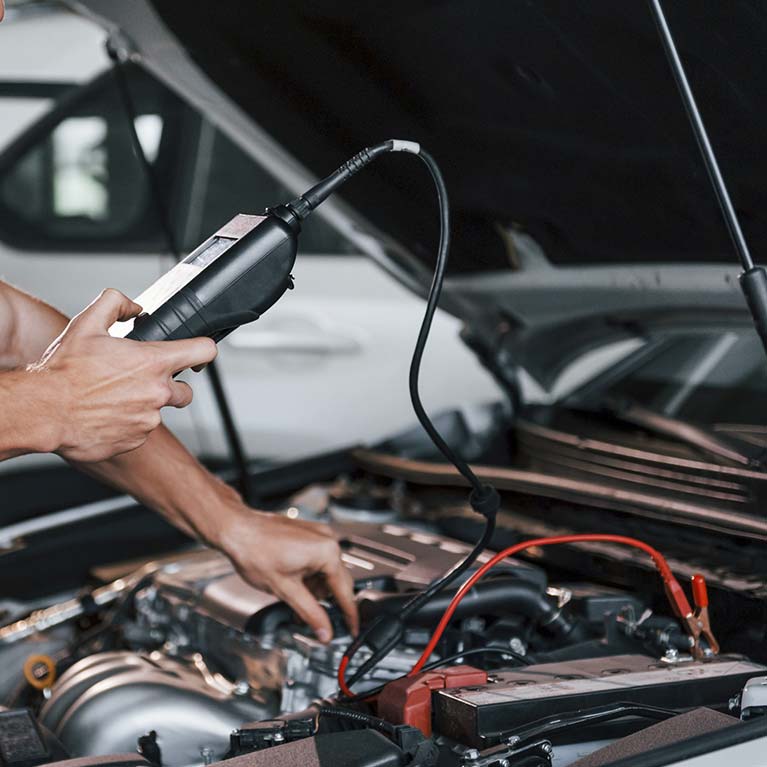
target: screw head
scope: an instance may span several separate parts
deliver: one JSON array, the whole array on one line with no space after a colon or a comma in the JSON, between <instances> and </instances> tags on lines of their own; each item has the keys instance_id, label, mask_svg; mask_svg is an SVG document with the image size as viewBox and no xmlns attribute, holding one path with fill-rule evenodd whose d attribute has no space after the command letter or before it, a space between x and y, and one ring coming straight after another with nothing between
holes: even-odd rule
<instances>
[{"instance_id":1,"label":"screw head","mask_svg":"<svg viewBox=\"0 0 767 767\"><path fill-rule=\"evenodd\" d=\"M480 755L478 749L474 748L470 748L465 751L463 755L465 760L474 761L478 759Z\"/></svg>"}]
</instances>

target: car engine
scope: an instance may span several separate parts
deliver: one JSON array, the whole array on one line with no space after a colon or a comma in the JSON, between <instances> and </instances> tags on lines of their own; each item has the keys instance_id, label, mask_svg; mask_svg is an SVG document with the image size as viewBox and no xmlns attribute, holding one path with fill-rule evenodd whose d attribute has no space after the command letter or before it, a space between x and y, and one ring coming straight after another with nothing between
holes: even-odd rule
<instances>
[{"instance_id":1,"label":"car engine","mask_svg":"<svg viewBox=\"0 0 767 767\"><path fill-rule=\"evenodd\" d=\"M161 767L180 767L249 758L248 764L444 765L569 765L672 722L688 735L732 725L764 713L767 667L741 654L725 654L704 643L696 654L681 622L640 592L604 584L604 579L560 580L532 557L505 560L465 596L424 670L408 677L452 595L439 594L410 618L397 645L357 683L351 700L339 693L338 669L351 638L336 607L326 604L336 635L328 645L320 644L277 597L248 585L219 552L197 548L142 562L117 563L94 569L92 585L81 594L40 608L0 628L0 690L7 708L0 716L0 744L17 743L28 764L42 764L67 756L98 764L122 754L124 760ZM400 612L405 599L460 562L472 546L438 531L426 518L403 517L402 505L390 494L355 504L320 485L304 491L287 513L327 519L342 542L344 562L354 577L363 628L382 615ZM350 675L366 661L371 651L362 646L347 671ZM45 756L33 755L35 738ZM485 552L473 569L491 559Z\"/></svg>"}]
</instances>

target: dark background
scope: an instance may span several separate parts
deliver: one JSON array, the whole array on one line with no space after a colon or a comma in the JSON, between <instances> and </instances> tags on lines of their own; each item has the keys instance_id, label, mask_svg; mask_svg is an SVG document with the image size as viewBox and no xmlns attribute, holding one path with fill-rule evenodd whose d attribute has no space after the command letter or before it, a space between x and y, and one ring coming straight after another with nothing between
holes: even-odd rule
<instances>
[{"instance_id":1,"label":"dark background","mask_svg":"<svg viewBox=\"0 0 767 767\"><path fill-rule=\"evenodd\" d=\"M453 271L509 266L498 224L531 232L556 264L649 261L735 261L646 2L639 0L481 0L314 0L184 2L180 0L154 0L155 7L201 66L268 131L318 175L324 175L360 148L391 136L418 140L436 156L446 175L455 211ZM766 233L761 190L765 177L763 106L767 97L767 4L742 0L668 0L663 4L747 235L756 252ZM391 156L350 183L343 194L375 222L429 261L436 237L436 210L428 175L407 157Z\"/></svg>"}]
</instances>

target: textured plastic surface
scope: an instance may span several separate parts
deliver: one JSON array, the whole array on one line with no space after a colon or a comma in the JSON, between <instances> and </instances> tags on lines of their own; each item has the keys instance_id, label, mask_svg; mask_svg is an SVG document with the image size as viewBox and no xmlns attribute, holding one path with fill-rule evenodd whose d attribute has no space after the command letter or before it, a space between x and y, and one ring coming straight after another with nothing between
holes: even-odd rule
<instances>
[{"instance_id":1,"label":"textured plastic surface","mask_svg":"<svg viewBox=\"0 0 767 767\"><path fill-rule=\"evenodd\" d=\"M280 298L286 290L293 287L291 273L295 260L299 228L297 220L285 220L273 212L262 218L238 216L142 295L150 294L174 273L180 276L178 290L171 278L167 296L162 304L139 316L127 336L132 339L154 341L209 336L217 342L239 326L256 320ZM254 224L238 237L236 222L242 218L250 218ZM190 270L194 270L192 278L185 282ZM188 271L178 273L179 267ZM140 296L137 302L143 305Z\"/></svg>"}]
</instances>

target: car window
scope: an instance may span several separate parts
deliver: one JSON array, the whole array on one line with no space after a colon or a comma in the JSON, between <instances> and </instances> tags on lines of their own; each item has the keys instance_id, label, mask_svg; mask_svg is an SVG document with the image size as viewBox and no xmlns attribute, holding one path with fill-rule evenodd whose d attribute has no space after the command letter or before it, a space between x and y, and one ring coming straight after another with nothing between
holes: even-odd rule
<instances>
[{"instance_id":1,"label":"car window","mask_svg":"<svg viewBox=\"0 0 767 767\"><path fill-rule=\"evenodd\" d=\"M70 92L57 103L49 117L6 149L0 161L0 237L19 248L37 251L156 252L168 250L152 190L143 167L134 154L126 109L113 74L110 70L74 95ZM125 69L135 112L135 127L144 152L153 166L163 206L170 212L172 228L183 252L188 252L239 212L258 212L295 196L242 149L148 73L133 65ZM317 216L307 221L299 244L302 254L343 254L355 250L341 235Z\"/></svg>"},{"instance_id":2,"label":"car window","mask_svg":"<svg viewBox=\"0 0 767 767\"><path fill-rule=\"evenodd\" d=\"M180 238L188 252L238 213L261 213L265 208L288 201L297 196L262 167L233 141L206 120L200 126L195 175L189 208L189 221ZM300 254L342 254L356 251L344 237L318 216L313 216L304 223L299 241Z\"/></svg>"},{"instance_id":3,"label":"car window","mask_svg":"<svg viewBox=\"0 0 767 767\"><path fill-rule=\"evenodd\" d=\"M725 424L754 424L764 428L767 424L767 418L762 404L767 396L767 367L764 363L764 352L756 333L749 328L732 327L727 329L662 335L647 338L645 344L633 355L617 364L616 368L599 375L571 398L570 403L596 408L605 400L630 401L665 415L715 427Z\"/></svg>"},{"instance_id":4,"label":"car window","mask_svg":"<svg viewBox=\"0 0 767 767\"><path fill-rule=\"evenodd\" d=\"M64 97L47 119L5 152L0 169L0 225L2 237L18 247L45 250L158 250L164 240L145 172L134 155L127 115L112 72L107 72L71 98ZM138 68L132 67L126 72L136 110L135 126L142 145L164 189L168 192L179 147L175 138L189 109L179 99Z\"/></svg>"}]
</instances>

